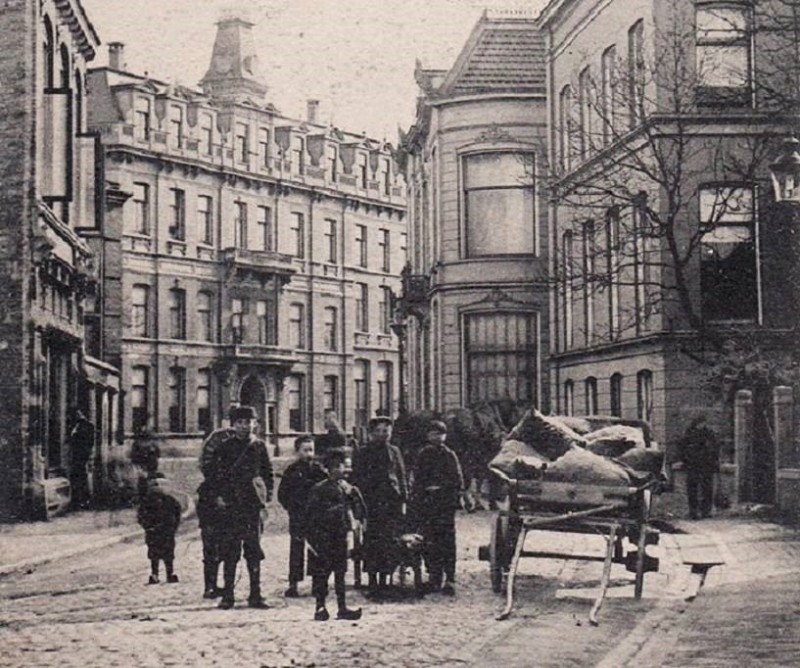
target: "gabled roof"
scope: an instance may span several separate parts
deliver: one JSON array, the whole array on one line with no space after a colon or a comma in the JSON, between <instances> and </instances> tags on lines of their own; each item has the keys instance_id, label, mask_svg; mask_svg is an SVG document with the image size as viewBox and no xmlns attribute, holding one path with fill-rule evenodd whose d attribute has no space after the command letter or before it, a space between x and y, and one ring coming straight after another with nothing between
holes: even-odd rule
<instances>
[{"instance_id":1,"label":"gabled roof","mask_svg":"<svg viewBox=\"0 0 800 668\"><path fill-rule=\"evenodd\" d=\"M546 89L546 70L545 63L546 51L545 38L533 18L500 16L496 18L485 12L474 28L464 48L436 93L437 97L468 94L511 92L544 94Z\"/></svg>"}]
</instances>

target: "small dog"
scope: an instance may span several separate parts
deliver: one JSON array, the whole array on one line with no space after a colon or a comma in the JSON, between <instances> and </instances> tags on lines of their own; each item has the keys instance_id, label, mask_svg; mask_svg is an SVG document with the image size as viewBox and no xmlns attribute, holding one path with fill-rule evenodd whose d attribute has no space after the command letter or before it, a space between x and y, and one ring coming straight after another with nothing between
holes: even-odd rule
<instances>
[{"instance_id":1,"label":"small dog","mask_svg":"<svg viewBox=\"0 0 800 668\"><path fill-rule=\"evenodd\" d=\"M422 580L422 559L425 542L424 537L417 533L405 533L394 539L396 550L395 557L396 569L398 573L400 587L404 588L408 568L413 569L414 577L414 589L418 597L424 596L425 590Z\"/></svg>"}]
</instances>

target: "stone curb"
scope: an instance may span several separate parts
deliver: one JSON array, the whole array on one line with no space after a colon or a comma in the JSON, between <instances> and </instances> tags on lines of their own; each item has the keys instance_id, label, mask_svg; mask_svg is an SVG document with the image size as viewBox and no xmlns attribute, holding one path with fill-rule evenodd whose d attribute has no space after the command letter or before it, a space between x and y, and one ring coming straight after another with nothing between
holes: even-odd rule
<instances>
[{"instance_id":1,"label":"stone curb","mask_svg":"<svg viewBox=\"0 0 800 668\"><path fill-rule=\"evenodd\" d=\"M0 579L16 573L41 566L50 563L73 557L94 550L103 549L118 544L129 542L142 535L142 529L138 525L136 529L94 542L84 542L79 546L9 564L0 564ZM190 495L187 494L187 506L181 517L181 524L195 515L195 507Z\"/></svg>"}]
</instances>

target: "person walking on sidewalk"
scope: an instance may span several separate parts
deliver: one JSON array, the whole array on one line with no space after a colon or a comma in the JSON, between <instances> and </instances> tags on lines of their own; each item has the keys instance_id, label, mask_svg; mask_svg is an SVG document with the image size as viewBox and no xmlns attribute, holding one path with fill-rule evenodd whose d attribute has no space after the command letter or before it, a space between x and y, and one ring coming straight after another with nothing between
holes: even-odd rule
<instances>
[{"instance_id":1,"label":"person walking on sidewalk","mask_svg":"<svg viewBox=\"0 0 800 668\"><path fill-rule=\"evenodd\" d=\"M328 479L315 485L310 492L307 509L307 538L312 551L310 562L316 606L314 617L315 621L328 621L329 615L326 605L329 576L333 573L338 609L337 620L356 620L361 618L361 609L347 609L345 597L345 576L347 568L348 546L347 534L350 529L350 510L358 512L357 506L363 509L364 502L358 489L345 480L345 452L339 448L327 452Z\"/></svg>"},{"instance_id":2,"label":"person walking on sidewalk","mask_svg":"<svg viewBox=\"0 0 800 668\"><path fill-rule=\"evenodd\" d=\"M704 416L698 416L692 420L679 444L679 456L683 463L687 474L686 484L688 501L691 519L696 519L710 517L712 508L714 495L713 483L715 475L719 468L719 443L715 433L710 427L706 425Z\"/></svg>"},{"instance_id":3,"label":"person walking on sidewalk","mask_svg":"<svg viewBox=\"0 0 800 668\"><path fill-rule=\"evenodd\" d=\"M231 409L232 435L221 441L210 456L204 468L214 502L224 521L220 528L220 554L223 565L224 588L219 607L227 610L234 606L234 590L237 566L243 551L250 581L249 606L255 608L269 608L261 595L260 576L261 561L265 558L260 543L263 526L262 516L271 497L273 478L272 468L266 444L255 436L256 414L252 407L242 406Z\"/></svg>"},{"instance_id":4,"label":"person walking on sidewalk","mask_svg":"<svg viewBox=\"0 0 800 668\"><path fill-rule=\"evenodd\" d=\"M418 523L418 528L424 539L424 556L429 576L428 586L430 591L438 591L451 596L455 594L456 545L455 511L461 506L464 489L464 478L459 460L454 451L445 444L447 437L447 427L443 421L433 420L427 429L427 445L421 449L417 456L413 476L412 499L413 515Z\"/></svg>"},{"instance_id":5,"label":"person walking on sidewalk","mask_svg":"<svg viewBox=\"0 0 800 668\"><path fill-rule=\"evenodd\" d=\"M74 424L68 438L68 448L71 459L69 472L72 495L72 507L78 509L84 509L89 506L91 499L89 480L89 476L87 468L94 452L95 444L95 431L94 426L80 410L75 410Z\"/></svg>"},{"instance_id":6,"label":"person walking on sidewalk","mask_svg":"<svg viewBox=\"0 0 800 668\"><path fill-rule=\"evenodd\" d=\"M364 554L365 568L369 575L369 594L373 596L384 590L395 566L395 538L402 532L407 490L407 482L403 457L399 449L390 443L393 422L387 417L376 417L369 421L369 445L354 452L352 478L353 482L363 495L366 505L366 530L364 540Z\"/></svg>"},{"instance_id":7,"label":"person walking on sidewalk","mask_svg":"<svg viewBox=\"0 0 800 668\"><path fill-rule=\"evenodd\" d=\"M297 437L294 446L297 459L288 466L283 475L277 494L278 501L289 514L290 548L289 563L289 586L285 593L286 597L294 598L298 596L298 583L304 579L305 571L305 528L309 495L314 486L328 477L324 468L315 458L315 441L310 435Z\"/></svg>"}]
</instances>

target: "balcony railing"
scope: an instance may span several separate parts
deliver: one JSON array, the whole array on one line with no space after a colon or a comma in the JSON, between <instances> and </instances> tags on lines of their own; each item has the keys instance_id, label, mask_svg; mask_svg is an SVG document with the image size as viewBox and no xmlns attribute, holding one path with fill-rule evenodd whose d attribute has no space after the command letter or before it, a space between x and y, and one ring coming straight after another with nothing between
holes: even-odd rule
<instances>
[{"instance_id":1,"label":"balcony railing","mask_svg":"<svg viewBox=\"0 0 800 668\"><path fill-rule=\"evenodd\" d=\"M293 349L279 346L254 343L236 343L225 346L225 356L239 362L247 362L257 364L264 364L274 366L289 367L299 360Z\"/></svg>"},{"instance_id":2,"label":"balcony railing","mask_svg":"<svg viewBox=\"0 0 800 668\"><path fill-rule=\"evenodd\" d=\"M263 251L231 247L224 249L219 256L228 271L229 278L237 273L246 274L255 274L263 276L276 276L287 282L297 270L294 265L292 256L274 251Z\"/></svg>"}]
</instances>

